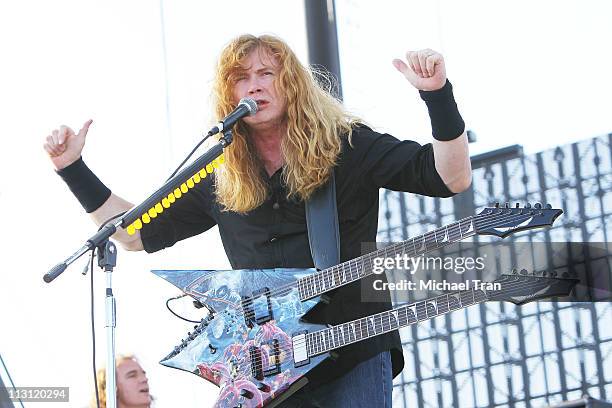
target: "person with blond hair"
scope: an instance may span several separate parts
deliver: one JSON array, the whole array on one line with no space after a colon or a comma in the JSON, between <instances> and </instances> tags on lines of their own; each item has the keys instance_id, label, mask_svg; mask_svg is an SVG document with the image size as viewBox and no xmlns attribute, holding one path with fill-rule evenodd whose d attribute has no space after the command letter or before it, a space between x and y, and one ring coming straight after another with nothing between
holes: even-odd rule
<instances>
[{"instance_id":1,"label":"person with blond hair","mask_svg":"<svg viewBox=\"0 0 612 408\"><path fill-rule=\"evenodd\" d=\"M201 233L217 224L229 261L234 269L294 267L299 268L313 267L306 227L305 202L334 175L340 235L340 257L343 262L361 255L361 244L376 241L380 188L440 197L449 197L468 188L471 182L471 170L464 124L456 105L442 55L430 49L408 52L405 60L393 60L394 67L418 90L428 109L432 126L433 142L422 146L412 141L401 141L390 135L376 132L348 113L325 86L325 78L303 65L285 42L274 36L242 35L231 41L221 53L214 81L214 111L219 119L231 112L241 98L248 97L257 101L258 112L239 121L234 128L234 142L225 152L225 164L213 176L205 179L133 236L120 229L114 236L127 250L154 252ZM334 360L327 360L309 373L309 384L281 404L286 407L299 406L334 407L391 407L392 379L404 367L399 333L393 332L341 348ZM78 133L65 126L50 133L44 146L58 172L97 224L134 206L110 191L83 162L81 154L91 121L87 121ZM362 302L359 281L336 289L312 320L327 324L337 324L389 309L390 295L378 302ZM366 278L362 285L372 285Z\"/></svg>"},{"instance_id":2,"label":"person with blond hair","mask_svg":"<svg viewBox=\"0 0 612 408\"><path fill-rule=\"evenodd\" d=\"M116 358L116 391L117 401L116 406L119 408L148 408L151 406L152 398L149 392L149 387L146 373L140 365L137 359L132 355L121 355ZM97 391L99 402L98 406L95 393L92 397L90 408L106 408L106 368L100 368L97 372Z\"/></svg>"}]
</instances>

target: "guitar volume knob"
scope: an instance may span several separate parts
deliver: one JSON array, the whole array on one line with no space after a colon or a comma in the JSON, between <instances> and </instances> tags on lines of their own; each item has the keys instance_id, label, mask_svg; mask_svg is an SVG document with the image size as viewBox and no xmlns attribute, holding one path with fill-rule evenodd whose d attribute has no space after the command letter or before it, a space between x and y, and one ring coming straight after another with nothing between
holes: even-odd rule
<instances>
[{"instance_id":1,"label":"guitar volume knob","mask_svg":"<svg viewBox=\"0 0 612 408\"><path fill-rule=\"evenodd\" d=\"M241 396L248 399L252 399L254 395L253 392L250 391L245 389L242 389L240 392L240 396Z\"/></svg>"},{"instance_id":2,"label":"guitar volume knob","mask_svg":"<svg viewBox=\"0 0 612 408\"><path fill-rule=\"evenodd\" d=\"M261 391L266 393L270 391L270 386L267 385L267 384L260 382L257 384L257 388Z\"/></svg>"}]
</instances>

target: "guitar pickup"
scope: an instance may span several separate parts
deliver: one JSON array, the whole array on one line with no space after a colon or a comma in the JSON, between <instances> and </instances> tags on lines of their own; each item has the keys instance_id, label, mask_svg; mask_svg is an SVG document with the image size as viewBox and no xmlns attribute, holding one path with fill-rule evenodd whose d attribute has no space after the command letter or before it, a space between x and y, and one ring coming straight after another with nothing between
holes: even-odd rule
<instances>
[{"instance_id":1,"label":"guitar pickup","mask_svg":"<svg viewBox=\"0 0 612 408\"><path fill-rule=\"evenodd\" d=\"M261 289L253 292L252 296L242 296L242 306L245 323L249 328L253 328L256 324L261 325L273 319L272 307L270 299L270 290L267 286Z\"/></svg>"},{"instance_id":2,"label":"guitar pickup","mask_svg":"<svg viewBox=\"0 0 612 408\"><path fill-rule=\"evenodd\" d=\"M307 341L306 339L307 331L301 331L292 334L292 342L293 356L294 366L297 368L306 365L310 363L310 359L308 355L307 346Z\"/></svg>"},{"instance_id":3,"label":"guitar pickup","mask_svg":"<svg viewBox=\"0 0 612 408\"><path fill-rule=\"evenodd\" d=\"M268 368L262 372L264 376L268 376L277 374L281 372L281 364L280 347L278 339L272 339L265 343L269 347L268 358Z\"/></svg>"},{"instance_id":4,"label":"guitar pickup","mask_svg":"<svg viewBox=\"0 0 612 408\"><path fill-rule=\"evenodd\" d=\"M253 292L252 302L252 306L254 315L254 319L256 324L261 325L273 319L272 308L270 297L270 288L265 287L257 291Z\"/></svg>"},{"instance_id":5,"label":"guitar pickup","mask_svg":"<svg viewBox=\"0 0 612 408\"><path fill-rule=\"evenodd\" d=\"M280 345L278 339L271 339L263 344L259 347L255 346L249 346L248 350L251 368L251 374L255 379L260 381L264 379L264 377L274 375L280 373L281 369L281 360ZM264 371L263 363L262 348L267 345L268 351L268 366Z\"/></svg>"}]
</instances>

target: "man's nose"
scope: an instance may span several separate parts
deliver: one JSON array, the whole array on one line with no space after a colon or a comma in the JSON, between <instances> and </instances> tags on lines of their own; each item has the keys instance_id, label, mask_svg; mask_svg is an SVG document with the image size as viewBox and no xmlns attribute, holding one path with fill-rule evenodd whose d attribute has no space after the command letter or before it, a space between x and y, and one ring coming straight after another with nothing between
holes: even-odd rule
<instances>
[{"instance_id":1,"label":"man's nose","mask_svg":"<svg viewBox=\"0 0 612 408\"><path fill-rule=\"evenodd\" d=\"M261 86L258 79L256 78L252 79L251 79L249 84L248 91L249 95L252 95L261 92Z\"/></svg>"}]
</instances>

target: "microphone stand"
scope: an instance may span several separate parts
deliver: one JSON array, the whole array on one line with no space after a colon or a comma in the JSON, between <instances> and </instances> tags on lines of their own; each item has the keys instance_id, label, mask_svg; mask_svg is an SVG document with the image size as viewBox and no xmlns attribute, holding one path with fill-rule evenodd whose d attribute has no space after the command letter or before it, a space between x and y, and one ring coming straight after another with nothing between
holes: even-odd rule
<instances>
[{"instance_id":1,"label":"microphone stand","mask_svg":"<svg viewBox=\"0 0 612 408\"><path fill-rule=\"evenodd\" d=\"M92 236L75 252L64 261L56 265L42 277L45 282L50 283L62 273L73 263L88 251L94 251L97 247L98 266L104 270L106 274L105 303L105 321L107 346L106 365L107 382L106 387L106 398L107 408L116 408L115 338L116 318L116 303L112 288L112 272L116 264L117 251L116 247L109 239L120 227L125 229L135 221L163 198L173 191L222 154L224 149L232 143L233 138L231 129L226 129L217 143L189 165L169 180L140 204L136 206L122 216L102 227L97 233Z\"/></svg>"}]
</instances>

